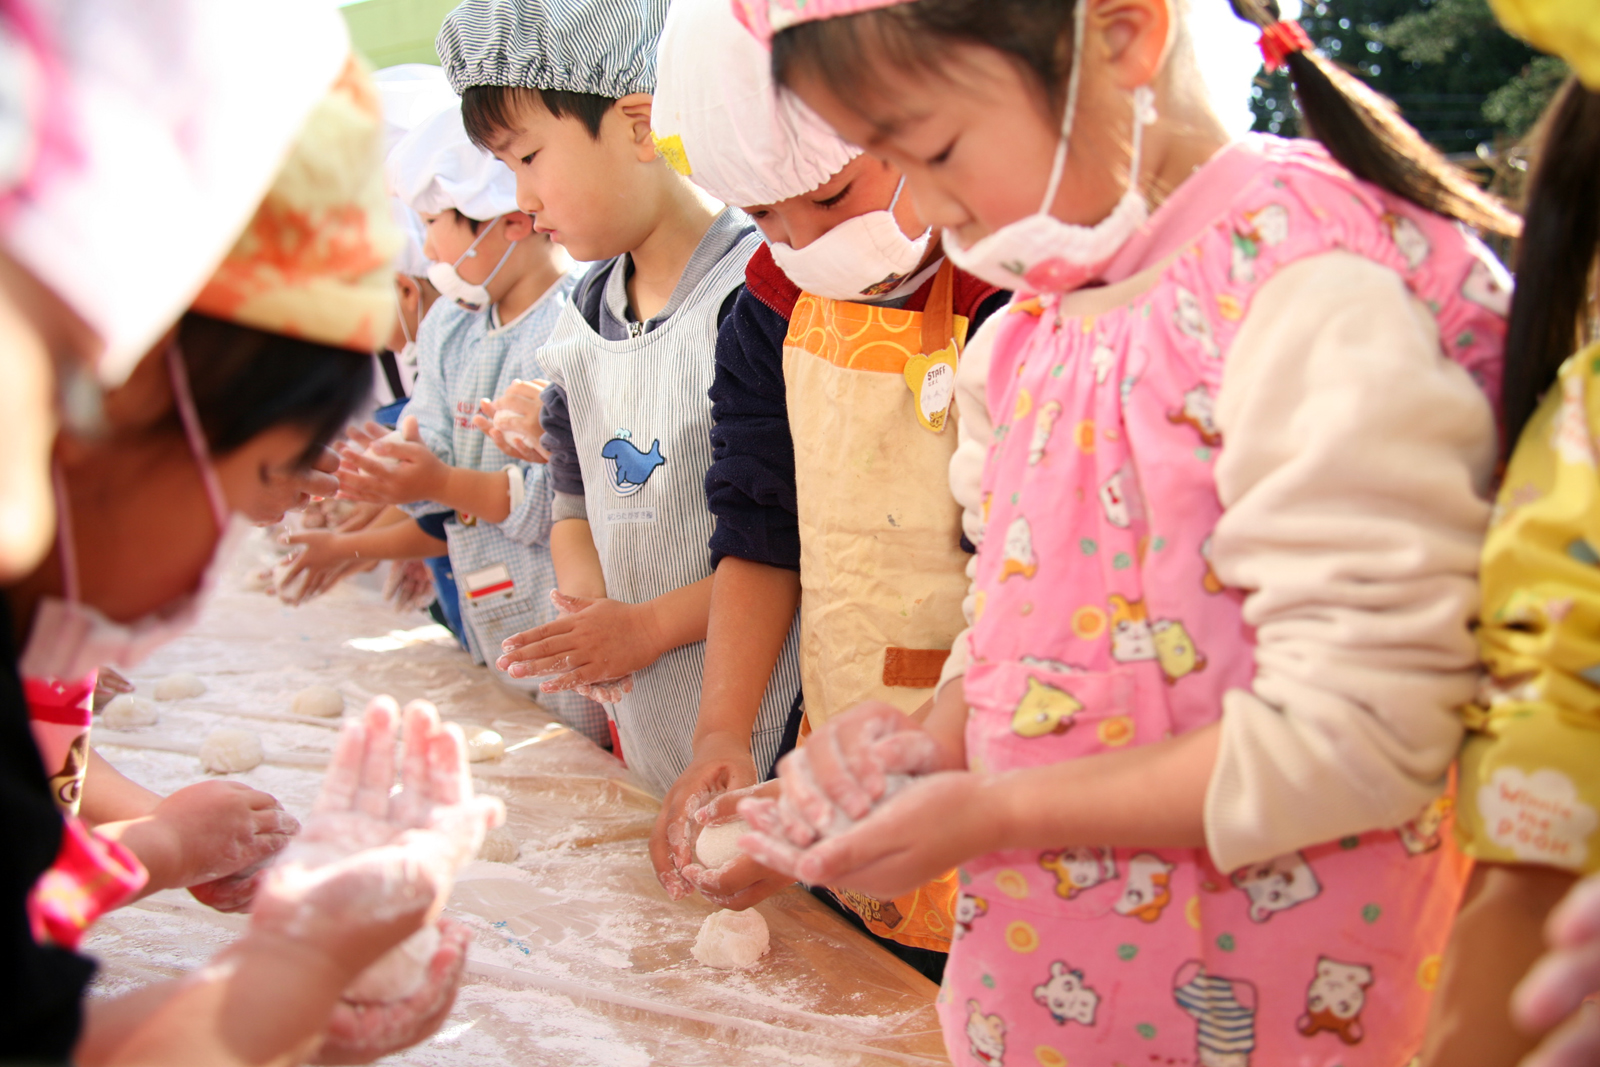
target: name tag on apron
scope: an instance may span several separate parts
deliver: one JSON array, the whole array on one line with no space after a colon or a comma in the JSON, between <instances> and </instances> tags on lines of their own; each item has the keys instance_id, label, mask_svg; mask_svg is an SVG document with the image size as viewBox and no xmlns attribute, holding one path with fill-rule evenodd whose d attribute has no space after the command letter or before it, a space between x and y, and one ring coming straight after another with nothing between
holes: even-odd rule
<instances>
[{"instance_id":1,"label":"name tag on apron","mask_svg":"<svg viewBox=\"0 0 1600 1067\"><path fill-rule=\"evenodd\" d=\"M919 424L932 433L941 434L946 425L954 394L958 349L954 331L953 302L953 266L947 259L936 276L920 321L921 353L909 356L903 374L915 401L915 411Z\"/></svg>"},{"instance_id":2,"label":"name tag on apron","mask_svg":"<svg viewBox=\"0 0 1600 1067\"><path fill-rule=\"evenodd\" d=\"M507 566L503 564L497 564L465 574L461 578L461 587L465 590L468 600L476 603L498 596L509 598L514 594L515 586Z\"/></svg>"},{"instance_id":3,"label":"name tag on apron","mask_svg":"<svg viewBox=\"0 0 1600 1067\"><path fill-rule=\"evenodd\" d=\"M605 521L607 525L636 524L653 524L657 522L657 510L653 507L610 509L605 510Z\"/></svg>"},{"instance_id":4,"label":"name tag on apron","mask_svg":"<svg viewBox=\"0 0 1600 1067\"><path fill-rule=\"evenodd\" d=\"M930 432L941 433L945 427L954 392L957 355L953 344L931 355L915 355L908 358L904 372L906 382L916 400L916 413L919 423Z\"/></svg>"}]
</instances>

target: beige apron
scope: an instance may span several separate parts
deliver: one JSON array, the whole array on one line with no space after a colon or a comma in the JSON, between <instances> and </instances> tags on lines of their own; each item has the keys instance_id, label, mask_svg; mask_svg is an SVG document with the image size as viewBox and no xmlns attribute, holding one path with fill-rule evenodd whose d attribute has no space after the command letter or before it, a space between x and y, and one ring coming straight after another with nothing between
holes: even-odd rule
<instances>
[{"instance_id":1,"label":"beige apron","mask_svg":"<svg viewBox=\"0 0 1600 1067\"><path fill-rule=\"evenodd\" d=\"M801 675L808 725L815 727L863 700L878 699L912 712L931 695L954 638L965 627L961 606L968 584L965 570L969 556L961 549L961 513L948 488L948 471L957 436L950 421L937 435L921 425L904 370L911 359L965 339L967 320L951 314L951 269L947 261L936 278L927 314L800 295L783 348L789 422L794 445L801 560Z\"/></svg>"},{"instance_id":2,"label":"beige apron","mask_svg":"<svg viewBox=\"0 0 1600 1067\"><path fill-rule=\"evenodd\" d=\"M961 513L948 488L948 468L957 443L953 411L937 434L917 419L918 398L908 384L929 354L964 343L968 322L952 313L952 269L948 261L938 273L924 314L801 294L783 348L788 413L795 454L802 586L800 663L807 727L815 727L864 700L884 700L910 713L931 696L953 641L965 626L962 610L969 556L961 547ZM889 903L850 893L837 894L875 933L916 947L948 951L957 886L952 874Z\"/></svg>"}]
</instances>

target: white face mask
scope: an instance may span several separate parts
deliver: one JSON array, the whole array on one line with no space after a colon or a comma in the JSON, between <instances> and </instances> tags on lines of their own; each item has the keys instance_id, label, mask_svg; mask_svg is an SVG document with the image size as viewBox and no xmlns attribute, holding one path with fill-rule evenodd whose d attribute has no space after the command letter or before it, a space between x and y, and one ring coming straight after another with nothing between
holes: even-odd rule
<instances>
[{"instance_id":1,"label":"white face mask","mask_svg":"<svg viewBox=\"0 0 1600 1067\"><path fill-rule=\"evenodd\" d=\"M957 267L1000 288L1038 292L1071 291L1096 278L1148 218L1148 207L1138 190L1143 128L1155 120L1153 92L1145 85L1134 90L1132 145L1128 189L1107 217L1093 226L1073 225L1057 219L1050 213L1063 176L1078 96L1087 3L1079 0L1074 15L1075 25L1074 54L1061 133L1047 189L1039 211L1004 226L964 249L951 231L944 230L944 249Z\"/></svg>"},{"instance_id":2,"label":"white face mask","mask_svg":"<svg viewBox=\"0 0 1600 1067\"><path fill-rule=\"evenodd\" d=\"M903 176L889 207L852 217L798 250L783 242L770 243L772 258L794 284L807 293L842 301L856 301L883 296L897 289L922 263L931 237L931 228L914 240L905 236L893 215L905 183Z\"/></svg>"},{"instance_id":3,"label":"white face mask","mask_svg":"<svg viewBox=\"0 0 1600 1067\"><path fill-rule=\"evenodd\" d=\"M197 589L147 616L127 624L114 622L94 607L81 603L68 498L58 470L56 474L59 551L65 598L41 598L19 666L25 678L75 680L102 666L129 670L161 646L177 638L192 626L241 538L248 532L248 524L232 516L210 456L191 394L181 356L174 345L166 354L175 402L206 491L219 539Z\"/></svg>"},{"instance_id":4,"label":"white face mask","mask_svg":"<svg viewBox=\"0 0 1600 1067\"><path fill-rule=\"evenodd\" d=\"M492 301L487 286L501 270L518 242L511 242L499 262L482 284L470 283L461 277L456 269L462 261L476 257L478 244L483 241L504 216L496 216L478 235L469 247L454 264L438 262L431 264L428 270L428 279L442 295L453 300L462 308L471 312L480 311Z\"/></svg>"}]
</instances>

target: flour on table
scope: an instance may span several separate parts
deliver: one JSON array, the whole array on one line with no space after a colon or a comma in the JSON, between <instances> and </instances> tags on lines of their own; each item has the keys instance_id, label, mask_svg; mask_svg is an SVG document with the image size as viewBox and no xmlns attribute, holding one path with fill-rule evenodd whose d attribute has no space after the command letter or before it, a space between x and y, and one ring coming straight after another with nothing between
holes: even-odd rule
<instances>
[{"instance_id":1,"label":"flour on table","mask_svg":"<svg viewBox=\"0 0 1600 1067\"><path fill-rule=\"evenodd\" d=\"M171 701L189 699L203 695L207 690L206 684L197 676L187 673L175 673L160 679L153 687L152 694L157 701Z\"/></svg>"},{"instance_id":2,"label":"flour on table","mask_svg":"<svg viewBox=\"0 0 1600 1067\"><path fill-rule=\"evenodd\" d=\"M314 685L301 690L294 695L291 704L291 711L297 715L322 718L331 718L340 716L345 708L345 699L343 694L338 690L326 685Z\"/></svg>"},{"instance_id":3,"label":"flour on table","mask_svg":"<svg viewBox=\"0 0 1600 1067\"><path fill-rule=\"evenodd\" d=\"M159 720L159 712L155 704L150 700L128 694L121 694L112 699L101 712L102 722L105 727L115 730L123 730L156 724Z\"/></svg>"},{"instance_id":4,"label":"flour on table","mask_svg":"<svg viewBox=\"0 0 1600 1067\"><path fill-rule=\"evenodd\" d=\"M743 911L719 910L708 916L701 928L691 951L696 960L709 967L725 969L748 969L769 951L770 936L766 920L759 912L751 909Z\"/></svg>"},{"instance_id":5,"label":"flour on table","mask_svg":"<svg viewBox=\"0 0 1600 1067\"><path fill-rule=\"evenodd\" d=\"M261 764L264 757L260 736L252 730L230 727L222 727L211 731L200 747L200 758L207 771L222 774L248 771Z\"/></svg>"},{"instance_id":6,"label":"flour on table","mask_svg":"<svg viewBox=\"0 0 1600 1067\"><path fill-rule=\"evenodd\" d=\"M709 869L719 868L740 857L742 853L737 847L736 842L742 835L751 832L751 827L742 818L730 822L701 828L695 842L695 856L699 863Z\"/></svg>"}]
</instances>

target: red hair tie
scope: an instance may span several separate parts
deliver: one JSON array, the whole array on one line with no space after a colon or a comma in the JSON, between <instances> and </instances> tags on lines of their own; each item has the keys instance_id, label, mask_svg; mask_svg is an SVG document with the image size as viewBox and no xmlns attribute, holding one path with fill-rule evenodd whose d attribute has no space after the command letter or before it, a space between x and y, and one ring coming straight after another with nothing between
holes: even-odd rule
<instances>
[{"instance_id":1,"label":"red hair tie","mask_svg":"<svg viewBox=\"0 0 1600 1067\"><path fill-rule=\"evenodd\" d=\"M1313 43L1296 20L1278 21L1265 28L1258 42L1266 70L1272 72L1283 66L1287 55L1312 49Z\"/></svg>"}]
</instances>

